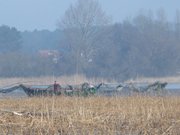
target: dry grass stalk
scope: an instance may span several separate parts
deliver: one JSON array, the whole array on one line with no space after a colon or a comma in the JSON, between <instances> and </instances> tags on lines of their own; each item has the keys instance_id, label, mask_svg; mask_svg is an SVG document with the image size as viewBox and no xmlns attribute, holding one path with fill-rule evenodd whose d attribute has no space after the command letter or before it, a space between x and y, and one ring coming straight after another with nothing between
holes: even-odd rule
<instances>
[{"instance_id":1,"label":"dry grass stalk","mask_svg":"<svg viewBox=\"0 0 180 135\"><path fill-rule=\"evenodd\" d=\"M132 97L90 97L86 98L80 97L49 97L17 99L5 99L1 100L0 105L1 110L10 110L9 112L4 111L0 111L0 133L9 134L13 133L16 134L120 134L124 135L128 134L139 135L159 134L178 135L180 132L180 101L179 97L151 97L136 96ZM17 115L14 113L8 113L10 112L16 112L23 115Z\"/></svg>"}]
</instances>

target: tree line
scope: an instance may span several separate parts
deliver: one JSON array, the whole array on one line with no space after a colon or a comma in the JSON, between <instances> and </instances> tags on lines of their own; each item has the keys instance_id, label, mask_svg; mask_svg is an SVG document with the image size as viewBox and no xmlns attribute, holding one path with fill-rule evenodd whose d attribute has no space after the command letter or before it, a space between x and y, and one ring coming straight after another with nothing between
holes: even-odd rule
<instances>
[{"instance_id":1,"label":"tree line","mask_svg":"<svg viewBox=\"0 0 180 135\"><path fill-rule=\"evenodd\" d=\"M105 14L96 1L91 0L87 0L88 4L83 2L83 0L79 0L77 4L70 7L65 14L63 19L61 20L57 30L53 31L44 30L40 31L36 30L32 32L29 31L21 32L15 28L11 28L7 26L0 26L0 77L19 77L42 76L54 75L59 76L64 75L83 74L89 77L97 77L120 80L125 80L130 78L143 77L160 77L176 75L180 72L180 11L176 12L174 23L167 20L165 12L161 9L155 15L151 11L141 12L136 16L115 24L111 23L109 17ZM59 50L60 56L56 63L50 58L43 58L38 56L38 50L47 50L45 49Z\"/></svg>"}]
</instances>

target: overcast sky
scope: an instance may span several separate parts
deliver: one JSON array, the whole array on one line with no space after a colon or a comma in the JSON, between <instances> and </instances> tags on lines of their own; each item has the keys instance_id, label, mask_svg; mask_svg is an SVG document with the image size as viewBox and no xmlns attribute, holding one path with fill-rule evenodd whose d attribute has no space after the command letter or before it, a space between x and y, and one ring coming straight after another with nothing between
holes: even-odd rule
<instances>
[{"instance_id":1,"label":"overcast sky","mask_svg":"<svg viewBox=\"0 0 180 135\"><path fill-rule=\"evenodd\" d=\"M75 2L77 0L0 0L0 25L4 24L7 25L15 27L19 30L23 31L26 30L30 30L39 29L37 30L46 29L52 30L56 29L58 20L62 17L65 11L69 6L70 4ZM176 10L179 9L180 11L180 0L99 0L102 7L108 15L112 16L113 20L113 22L119 22L125 19L126 17L133 16L137 15L140 9L153 10L155 13L158 9L162 8L166 11L169 20L173 20Z\"/></svg>"}]
</instances>

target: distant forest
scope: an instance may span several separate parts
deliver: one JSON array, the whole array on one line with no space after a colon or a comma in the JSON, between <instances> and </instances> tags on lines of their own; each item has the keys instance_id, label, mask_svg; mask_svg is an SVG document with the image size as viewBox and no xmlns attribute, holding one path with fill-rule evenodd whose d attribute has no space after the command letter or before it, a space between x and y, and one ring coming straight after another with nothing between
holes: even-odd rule
<instances>
[{"instance_id":1,"label":"distant forest","mask_svg":"<svg viewBox=\"0 0 180 135\"><path fill-rule=\"evenodd\" d=\"M77 73L85 75L88 77L97 77L120 80L120 81L132 78L141 77L160 77L177 75L180 71L180 13L177 12L174 23L167 21L166 16L162 11L154 17L150 14L145 14L141 13L135 17L126 20L120 23L106 25L104 26L98 26L92 28L102 32L101 33L93 44L93 51L92 55L86 55L83 48L80 52L75 51L78 46L82 46L82 44L71 45L74 43L70 41L65 34L65 31L59 27L56 31L42 30L26 31L22 32L8 26L0 26L0 77L23 77L46 76L51 76L72 75ZM54 55L44 56L39 51L49 51L51 50L58 51L59 54L55 56ZM68 31L77 31L72 28ZM86 46L86 51L91 52ZM80 57L76 59L78 54Z\"/></svg>"}]
</instances>

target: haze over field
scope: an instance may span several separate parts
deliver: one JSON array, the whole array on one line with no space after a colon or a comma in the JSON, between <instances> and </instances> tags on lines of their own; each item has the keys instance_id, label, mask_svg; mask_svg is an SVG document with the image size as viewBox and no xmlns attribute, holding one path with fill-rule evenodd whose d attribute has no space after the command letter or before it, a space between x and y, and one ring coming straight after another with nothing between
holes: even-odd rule
<instances>
[{"instance_id":1,"label":"haze over field","mask_svg":"<svg viewBox=\"0 0 180 135\"><path fill-rule=\"evenodd\" d=\"M52 135L59 134L63 135L70 134L111 134L132 135L136 134L140 135L145 134L180 135L180 22L180 0L0 0L0 107L0 134L16 134L20 135L29 134L48 134Z\"/></svg>"},{"instance_id":2,"label":"haze over field","mask_svg":"<svg viewBox=\"0 0 180 135\"><path fill-rule=\"evenodd\" d=\"M57 27L57 23L60 18L64 15L64 13L71 3L75 3L77 1L75 0L0 0L0 25L4 24L7 25L15 27L19 30L23 31L26 30L32 30L36 29L40 30L42 29L55 30ZM128 17L132 17L138 14L141 9L149 10L150 9L154 12L155 12L162 7L165 11L167 15L169 20L172 21L174 20L174 15L177 9L180 9L180 1L178 0L123 0L99 0L100 3L102 7L108 15L112 16L113 20L113 22L121 22Z\"/></svg>"},{"instance_id":3,"label":"haze over field","mask_svg":"<svg viewBox=\"0 0 180 135\"><path fill-rule=\"evenodd\" d=\"M76 74L84 75L90 78L98 78L113 79L122 81L142 77L166 77L179 75L180 71L180 9L180 1L176 0L167 1L159 0L138 0L134 1L130 0L66 0L63 1L57 0L0 0L0 77L28 77L51 76L70 76Z\"/></svg>"}]
</instances>

